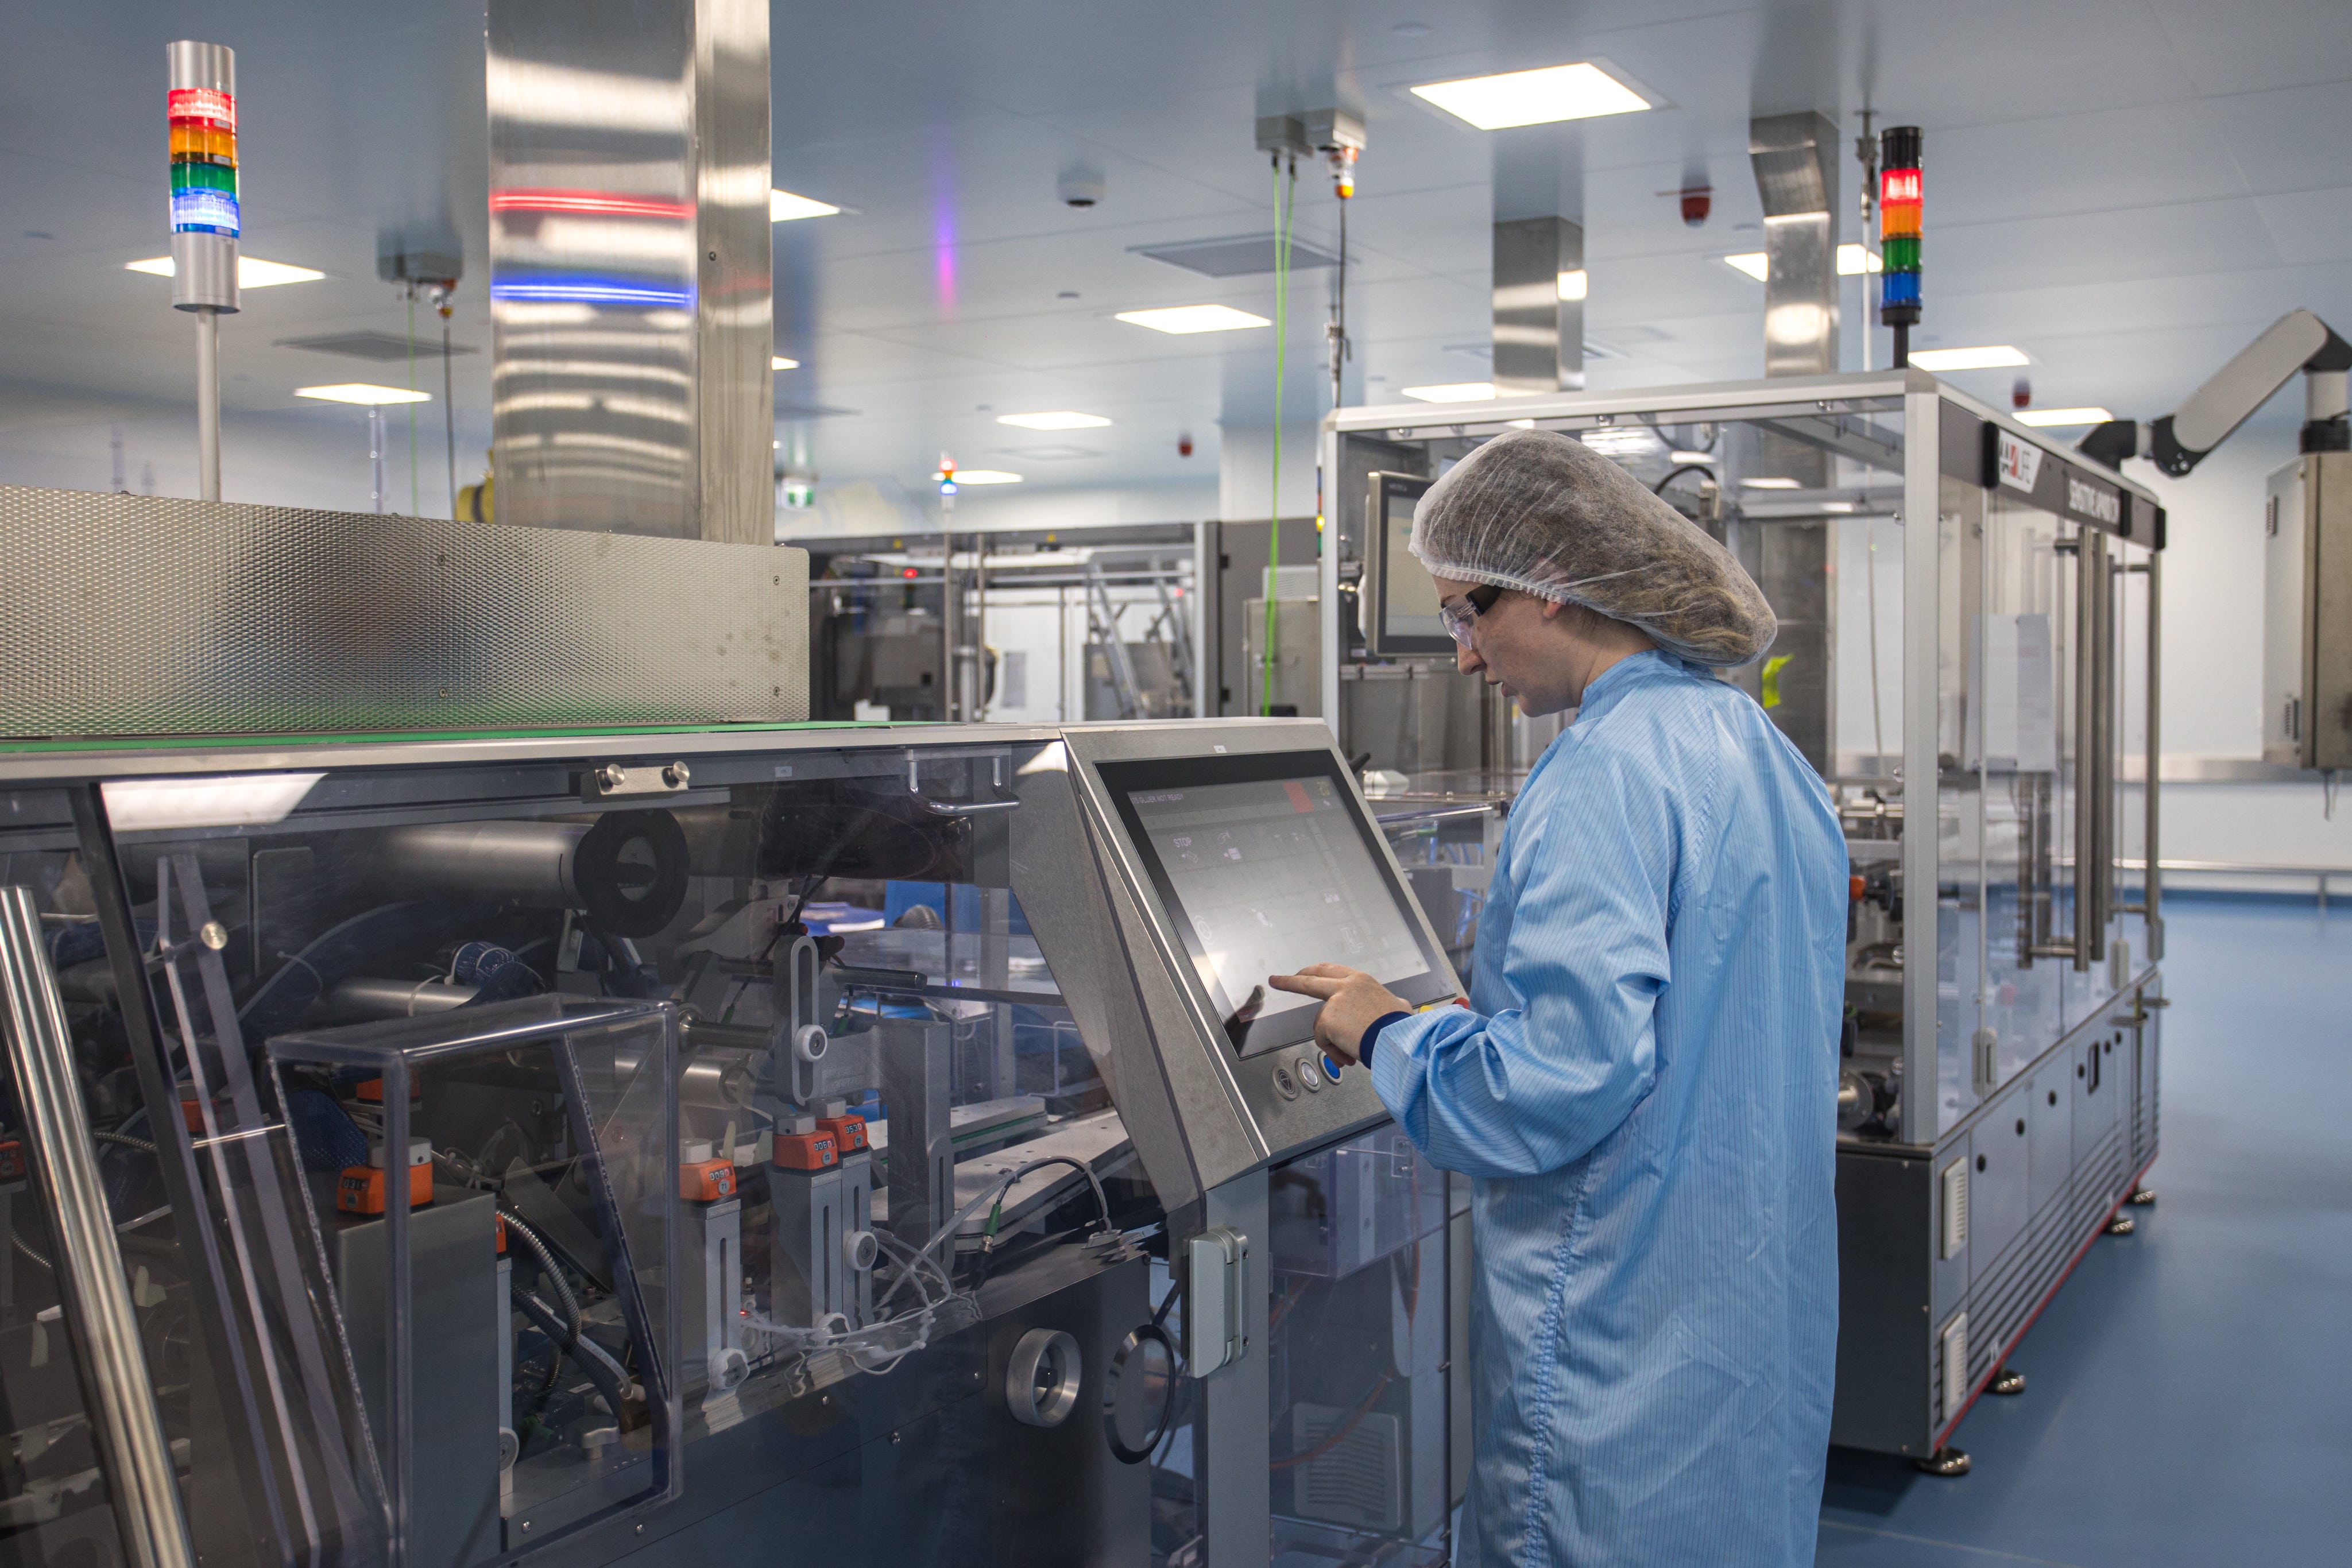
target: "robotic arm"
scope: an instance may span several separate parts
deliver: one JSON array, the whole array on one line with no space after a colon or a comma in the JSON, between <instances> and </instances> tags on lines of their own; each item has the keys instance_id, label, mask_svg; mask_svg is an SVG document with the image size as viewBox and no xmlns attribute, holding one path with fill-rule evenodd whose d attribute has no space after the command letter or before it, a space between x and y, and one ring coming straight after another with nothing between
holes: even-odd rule
<instances>
[{"instance_id":1,"label":"robotic arm","mask_svg":"<svg viewBox=\"0 0 2352 1568\"><path fill-rule=\"evenodd\" d=\"M2308 309L2298 309L2281 319L2199 388L2175 413L2147 423L2118 419L2095 427L2076 447L2081 454L2116 470L2127 456L2147 456L2168 476L2186 476L2299 371L2305 375L2306 410L2300 447L2306 452L2352 450L2352 423L2347 423L2347 371L2352 371L2352 346Z\"/></svg>"}]
</instances>

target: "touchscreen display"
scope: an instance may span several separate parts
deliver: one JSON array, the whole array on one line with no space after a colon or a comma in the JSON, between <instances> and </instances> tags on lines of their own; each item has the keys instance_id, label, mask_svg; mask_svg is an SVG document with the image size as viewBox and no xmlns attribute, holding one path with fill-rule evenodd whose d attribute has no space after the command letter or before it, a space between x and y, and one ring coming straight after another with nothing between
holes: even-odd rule
<instances>
[{"instance_id":1,"label":"touchscreen display","mask_svg":"<svg viewBox=\"0 0 2352 1568\"><path fill-rule=\"evenodd\" d=\"M1409 548L1418 492L1390 486L1383 490L1385 540L1382 612L1384 631L1391 637L1441 639L1451 640L1440 612L1440 598L1432 577Z\"/></svg>"},{"instance_id":2,"label":"touchscreen display","mask_svg":"<svg viewBox=\"0 0 2352 1568\"><path fill-rule=\"evenodd\" d=\"M1311 1039L1316 1000L1267 987L1266 977L1328 961L1361 968L1407 995L1443 984L1347 791L1336 777L1318 772L1241 779L1227 767L1223 779L1163 779L1122 791L1121 808L1139 848L1154 862L1155 879L1234 1045L1247 1052ZM1303 758L1265 758L1294 770Z\"/></svg>"}]
</instances>

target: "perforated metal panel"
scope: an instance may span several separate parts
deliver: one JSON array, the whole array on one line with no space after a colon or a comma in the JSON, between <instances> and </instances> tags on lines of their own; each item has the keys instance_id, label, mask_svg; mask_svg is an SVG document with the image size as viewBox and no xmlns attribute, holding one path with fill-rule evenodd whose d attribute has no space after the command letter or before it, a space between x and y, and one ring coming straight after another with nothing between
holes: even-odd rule
<instances>
[{"instance_id":1,"label":"perforated metal panel","mask_svg":"<svg viewBox=\"0 0 2352 1568\"><path fill-rule=\"evenodd\" d=\"M402 732L579 726L803 720L806 716L806 552L796 549L0 486L0 737L36 737Z\"/></svg>"}]
</instances>

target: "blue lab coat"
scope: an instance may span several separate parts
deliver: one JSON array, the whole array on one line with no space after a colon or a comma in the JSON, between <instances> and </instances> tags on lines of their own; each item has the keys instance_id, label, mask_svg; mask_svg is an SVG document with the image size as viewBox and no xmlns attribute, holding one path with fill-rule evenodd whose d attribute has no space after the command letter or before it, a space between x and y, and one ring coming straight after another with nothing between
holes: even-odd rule
<instances>
[{"instance_id":1,"label":"blue lab coat","mask_svg":"<svg viewBox=\"0 0 2352 1568\"><path fill-rule=\"evenodd\" d=\"M1811 1564L1832 1407L1837 1300L1833 1162L1848 871L1841 830L1823 783L1752 699L1698 666L1644 652L1608 669L1529 776L1504 832L1477 938L1471 1002L1392 1023L1377 1039L1372 1082L1415 1145L1438 1166L1472 1176L1476 1270L1470 1333L1475 1454L1461 1561L1478 1566Z\"/></svg>"}]
</instances>

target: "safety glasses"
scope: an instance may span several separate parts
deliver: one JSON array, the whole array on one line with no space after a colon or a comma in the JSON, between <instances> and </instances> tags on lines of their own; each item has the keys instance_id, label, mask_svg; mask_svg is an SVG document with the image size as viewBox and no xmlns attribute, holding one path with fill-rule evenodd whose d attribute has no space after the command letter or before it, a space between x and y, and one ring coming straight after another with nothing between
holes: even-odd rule
<instances>
[{"instance_id":1,"label":"safety glasses","mask_svg":"<svg viewBox=\"0 0 2352 1568\"><path fill-rule=\"evenodd\" d=\"M1499 585L1487 584L1472 590L1463 596L1444 601L1438 608L1446 630L1461 649L1471 649L1475 623L1477 617L1490 610L1504 591Z\"/></svg>"}]
</instances>

